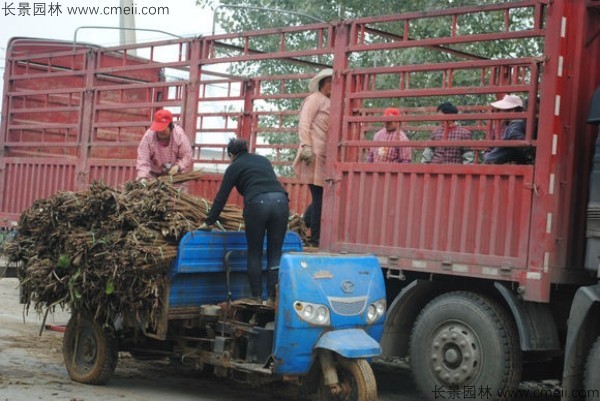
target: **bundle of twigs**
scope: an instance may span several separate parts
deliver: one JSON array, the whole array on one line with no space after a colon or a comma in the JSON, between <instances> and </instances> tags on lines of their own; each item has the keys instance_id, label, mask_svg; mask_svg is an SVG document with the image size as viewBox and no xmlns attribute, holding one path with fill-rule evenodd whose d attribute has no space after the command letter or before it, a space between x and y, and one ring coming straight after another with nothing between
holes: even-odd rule
<instances>
[{"instance_id":1,"label":"bundle of twigs","mask_svg":"<svg viewBox=\"0 0 600 401\"><path fill-rule=\"evenodd\" d=\"M19 274L23 298L28 309L31 305L37 310L58 305L76 309L83 308L95 314L97 318L107 318L121 314L126 314L153 326L162 307L167 271L177 252L177 242L186 233L200 225L194 206L185 204L172 185L154 181L145 186L137 182L129 182L121 192L98 182L92 183L88 192L61 192L49 198L37 201L21 215L16 238L5 246L10 261L21 261Z\"/></svg>"},{"instance_id":2,"label":"bundle of twigs","mask_svg":"<svg viewBox=\"0 0 600 401\"><path fill-rule=\"evenodd\" d=\"M168 178L164 178L145 184L133 181L125 184L121 191L97 182L92 183L89 190L80 192L60 192L49 198L37 201L21 215L16 238L5 245L5 251L10 261L20 263L19 277L26 308L33 306L38 311L56 306L86 309L100 319L108 319L120 314L151 327L155 325L163 306L168 271L177 253L177 244L184 234L199 227L206 217L212 205L208 200L187 195L175 184L199 177L199 172ZM218 226L226 230L243 230L242 209L228 204L221 214ZM301 218L293 213L290 219L290 228L304 235L305 229Z\"/></svg>"},{"instance_id":3,"label":"bundle of twigs","mask_svg":"<svg viewBox=\"0 0 600 401\"><path fill-rule=\"evenodd\" d=\"M216 225L220 229L224 231L241 231L245 229L242 212L242 209L235 205L226 204L221 213ZM213 203L204 198L198 198L182 193L178 194L182 198L182 203L188 206L193 205L194 209L198 214L197 219L202 222L206 219ZM307 239L307 229L301 215L291 212L288 224L288 229L299 234L305 243ZM166 182L178 183L193 178L193 173L187 173L191 175L183 174L172 177L164 177L158 178ZM186 210L186 214L190 212Z\"/></svg>"}]
</instances>

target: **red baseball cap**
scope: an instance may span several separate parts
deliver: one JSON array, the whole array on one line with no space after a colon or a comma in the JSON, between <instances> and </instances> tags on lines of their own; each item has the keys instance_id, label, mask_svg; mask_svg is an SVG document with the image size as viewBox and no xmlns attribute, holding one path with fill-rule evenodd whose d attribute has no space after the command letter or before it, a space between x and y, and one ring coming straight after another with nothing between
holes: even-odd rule
<instances>
[{"instance_id":1,"label":"red baseball cap","mask_svg":"<svg viewBox=\"0 0 600 401\"><path fill-rule=\"evenodd\" d=\"M171 112L162 108L161 110L156 111L153 121L152 125L150 127L151 130L156 132L165 130L169 124L173 121L173 117Z\"/></svg>"},{"instance_id":2,"label":"red baseball cap","mask_svg":"<svg viewBox=\"0 0 600 401\"><path fill-rule=\"evenodd\" d=\"M384 116L399 116L400 114L400 110L397 108L389 107L391 108L386 108L384 111Z\"/></svg>"}]
</instances>

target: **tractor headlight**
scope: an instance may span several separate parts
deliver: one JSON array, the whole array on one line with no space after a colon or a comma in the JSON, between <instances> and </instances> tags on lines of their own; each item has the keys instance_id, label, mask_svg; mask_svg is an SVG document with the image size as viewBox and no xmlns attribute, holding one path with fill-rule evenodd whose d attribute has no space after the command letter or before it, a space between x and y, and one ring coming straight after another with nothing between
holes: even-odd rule
<instances>
[{"instance_id":1,"label":"tractor headlight","mask_svg":"<svg viewBox=\"0 0 600 401\"><path fill-rule=\"evenodd\" d=\"M322 326L326 326L330 324L330 312L327 306L320 304L310 303L306 302L296 301L294 304L294 309L300 318L301 319L311 324Z\"/></svg>"},{"instance_id":2,"label":"tractor headlight","mask_svg":"<svg viewBox=\"0 0 600 401\"><path fill-rule=\"evenodd\" d=\"M370 324L374 323L382 317L385 313L386 307L386 303L385 298L377 301L370 304L367 309L367 323Z\"/></svg>"}]
</instances>

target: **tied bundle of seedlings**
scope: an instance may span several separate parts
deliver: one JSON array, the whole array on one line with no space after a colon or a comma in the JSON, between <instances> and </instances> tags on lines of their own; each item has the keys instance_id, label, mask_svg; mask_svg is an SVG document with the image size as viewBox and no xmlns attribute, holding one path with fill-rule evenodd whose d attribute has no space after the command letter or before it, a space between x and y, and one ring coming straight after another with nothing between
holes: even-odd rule
<instances>
[{"instance_id":1,"label":"tied bundle of seedlings","mask_svg":"<svg viewBox=\"0 0 600 401\"><path fill-rule=\"evenodd\" d=\"M96 319L109 323L109 319L121 315L129 322L135 322L154 329L163 309L169 270L177 254L178 242L186 233L200 227L212 205L205 199L189 196L177 184L198 177L202 173L194 172L178 176L178 182L167 177L144 184L135 181L127 182L121 191L99 182L93 182L86 192L60 192L49 198L35 201L33 205L21 214L15 239L5 244L5 252L10 262L17 262L22 298L26 309L32 307L39 312L67 306L74 310L84 309L93 314ZM227 230L243 230L242 209L228 204L220 216L219 226ZM292 215L289 226L303 234L303 225L298 215Z\"/></svg>"},{"instance_id":2,"label":"tied bundle of seedlings","mask_svg":"<svg viewBox=\"0 0 600 401\"><path fill-rule=\"evenodd\" d=\"M10 262L20 262L19 274L22 296L26 308L33 307L39 311L57 306L88 310L98 319L107 319L121 314L153 327L162 308L168 270L177 253L177 243L182 236L199 225L197 205L185 203L185 199L180 196L180 190L167 183L156 180L144 185L138 182L130 182L120 191L98 182L93 182L87 192L62 192L46 199L38 200L20 216L16 238L7 245L5 250Z\"/></svg>"}]
</instances>

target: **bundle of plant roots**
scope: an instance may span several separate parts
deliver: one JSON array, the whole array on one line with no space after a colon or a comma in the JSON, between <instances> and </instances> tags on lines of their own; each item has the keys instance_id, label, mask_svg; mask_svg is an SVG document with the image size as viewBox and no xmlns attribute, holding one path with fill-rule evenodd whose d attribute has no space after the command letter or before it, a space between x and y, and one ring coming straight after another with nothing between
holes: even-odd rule
<instances>
[{"instance_id":1,"label":"bundle of plant roots","mask_svg":"<svg viewBox=\"0 0 600 401\"><path fill-rule=\"evenodd\" d=\"M33 307L40 312L45 308L53 309L57 306L84 309L95 315L96 319L107 321L119 315L151 328L155 326L163 305L169 269L176 256L178 243L184 234L199 227L206 217L212 204L205 199L193 197L184 193L174 180L154 180L146 184L133 181L126 183L121 191L95 181L88 190L80 192L60 192L49 198L37 201L21 215L15 239L5 244L5 252L10 262L17 262L22 298L27 309ZM227 230L243 230L242 210L236 206L227 205L220 216L219 226ZM290 228L298 231L303 235L304 227L299 217L292 214ZM199 177L198 172L180 176L178 182Z\"/></svg>"}]
</instances>

